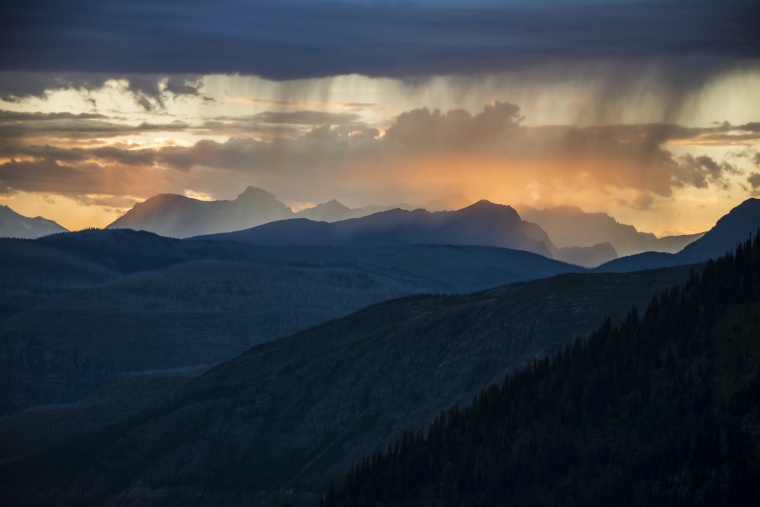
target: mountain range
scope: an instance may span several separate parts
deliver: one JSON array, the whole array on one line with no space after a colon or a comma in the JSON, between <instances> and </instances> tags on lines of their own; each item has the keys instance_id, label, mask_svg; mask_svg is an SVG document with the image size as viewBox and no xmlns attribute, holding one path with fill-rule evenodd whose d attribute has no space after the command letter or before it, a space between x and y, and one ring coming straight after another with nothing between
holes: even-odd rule
<instances>
[{"instance_id":1,"label":"mountain range","mask_svg":"<svg viewBox=\"0 0 760 507\"><path fill-rule=\"evenodd\" d=\"M27 239L32 239L55 233L66 232L68 230L53 221L40 217L33 218L24 216L17 213L7 206L0 205L0 237L7 237Z\"/></svg>"},{"instance_id":2,"label":"mountain range","mask_svg":"<svg viewBox=\"0 0 760 507\"><path fill-rule=\"evenodd\" d=\"M458 211L471 205L471 200L461 195L452 195L418 206L403 204L392 206L369 206L362 208L350 208L335 200L320 204L295 213L272 194L256 187L248 187L237 199L230 201L203 201L173 194L164 194L153 197L139 204L107 227L152 231L165 236L181 238L238 231L277 221L299 218L320 222L334 222L360 218L394 210ZM600 213L584 213L580 208L558 207L539 211L526 206L519 206L519 216L527 222L534 223L549 234L534 232L533 236L539 236L546 247L542 254L585 267L594 267L622 256L648 251L676 252L690 242L699 238L702 234L656 238L653 234L639 232L632 226L620 224L608 215ZM474 232L469 239L452 237L451 241L458 244L461 240L478 241L472 244L499 245L504 242L499 235L492 238ZM277 227L290 227L293 232L302 230L314 238L319 227L303 223ZM323 244L331 242L344 243L347 239L333 235L318 240ZM401 214L387 215L381 220L398 221ZM375 228L378 223L366 221L345 228L366 224ZM417 242L424 242L430 236L423 236ZM442 242L441 234L433 243ZM332 228L322 227L326 232ZM539 251L534 246L530 251Z\"/></svg>"},{"instance_id":3,"label":"mountain range","mask_svg":"<svg viewBox=\"0 0 760 507\"><path fill-rule=\"evenodd\" d=\"M234 233L182 240L128 230L94 230L50 235L36 240L0 240L0 282L2 286L0 400L5 415L0 420L0 492L10 503L142 505L260 503L279 506L284 501L315 503L329 482L343 476L363 457L385 449L405 430L425 427L442 411L466 404L483 389L558 352L576 337L584 339L607 317L612 325L622 321L631 305L644 309L653 295L679 282L695 283L706 256L727 251L760 228L760 200L749 199L726 215L707 233L678 254L654 254L649 269L664 255L677 266L631 273L612 273L609 265L593 272L530 252L497 247L447 244L412 245L416 238L477 238L477 234L500 234L551 254L552 243L537 225L523 221L513 208L482 201L456 212L392 211L331 224L300 219L281 221ZM343 244L289 244L310 235L341 240ZM733 317L726 329L755 329L751 318ZM245 237L268 240L271 246L251 244ZM43 439L28 428L47 429ZM45 408L43 403L72 403Z\"/></svg>"},{"instance_id":4,"label":"mountain range","mask_svg":"<svg viewBox=\"0 0 760 507\"><path fill-rule=\"evenodd\" d=\"M690 243L700 238L704 233L656 238L654 234L637 231L635 227L617 222L614 218L604 213L588 213L576 206L559 206L540 210L521 204L516 208L523 219L538 224L552 239L555 245L562 247L584 246L589 247L608 241L619 256L623 257L649 251L676 253Z\"/></svg>"},{"instance_id":5,"label":"mountain range","mask_svg":"<svg viewBox=\"0 0 760 507\"><path fill-rule=\"evenodd\" d=\"M431 202L423 206L415 206L403 203L391 206L369 206L361 208L350 208L335 200L324 203L296 212L277 199L275 195L256 187L250 186L234 200L204 201L175 194L160 194L136 205L125 214L107 226L107 228L128 228L153 232L168 237L183 238L207 234L236 231L275 221L293 218L303 218L329 222L357 218L392 209L414 209L422 207L436 211L443 209L457 209L471 203L467 198L457 195L448 196Z\"/></svg>"},{"instance_id":6,"label":"mountain range","mask_svg":"<svg viewBox=\"0 0 760 507\"><path fill-rule=\"evenodd\" d=\"M334 245L338 246L428 244L469 245L495 246L532 252L553 259L552 250L556 251L547 234L534 224L523 221L513 208L484 201L479 202L457 211L431 212L421 209L411 211L396 209L373 214L365 217L329 223L300 219L279 221L236 232L203 236L197 239L235 241L261 245Z\"/></svg>"},{"instance_id":7,"label":"mountain range","mask_svg":"<svg viewBox=\"0 0 760 507\"><path fill-rule=\"evenodd\" d=\"M130 230L90 230L50 235L35 241L0 239L0 284L4 296L0 301L0 355L6 367L0 373L0 411L9 412L44 403L79 401L114 375L131 371L193 367L225 360L251 347L348 314L373 303L416 293L463 293L570 272L584 272L583 268L550 259L552 243L538 226L522 220L512 208L482 201L455 212L439 212L392 210L360 218L331 223L298 219L275 222L247 230L201 238L181 240ZM760 200L750 199L727 214L705 235L678 254L653 253L623 258L596 268L601 272L619 272L698 263L719 255L760 227ZM471 245L495 240L497 247Z\"/></svg>"}]
</instances>

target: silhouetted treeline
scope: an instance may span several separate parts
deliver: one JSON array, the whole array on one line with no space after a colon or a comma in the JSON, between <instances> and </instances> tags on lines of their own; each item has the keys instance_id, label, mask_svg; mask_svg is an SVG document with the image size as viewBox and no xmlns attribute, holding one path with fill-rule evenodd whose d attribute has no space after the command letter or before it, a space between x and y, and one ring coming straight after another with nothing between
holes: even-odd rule
<instances>
[{"instance_id":1,"label":"silhouetted treeline","mask_svg":"<svg viewBox=\"0 0 760 507\"><path fill-rule=\"evenodd\" d=\"M730 254L708 264L701 275L694 273L684 287L676 287L654 298L642 318L634 307L618 327L607 321L585 342L577 340L551 360L547 358L481 393L468 408L440 413L426 434L407 432L384 453L377 453L359 463L339 488L331 487L318 505L322 507L345 506L650 505L760 505L760 330L760 232Z\"/></svg>"}]
</instances>

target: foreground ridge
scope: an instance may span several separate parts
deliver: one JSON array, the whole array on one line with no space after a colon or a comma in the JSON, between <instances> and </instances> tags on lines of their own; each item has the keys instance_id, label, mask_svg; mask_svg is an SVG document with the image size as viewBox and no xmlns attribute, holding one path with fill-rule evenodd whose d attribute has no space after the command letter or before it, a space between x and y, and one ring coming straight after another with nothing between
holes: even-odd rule
<instances>
[{"instance_id":1,"label":"foreground ridge","mask_svg":"<svg viewBox=\"0 0 760 507\"><path fill-rule=\"evenodd\" d=\"M383 453L376 453L357 464L341 487L330 487L319 506L472 505L720 505L758 505L760 501L760 380L760 353L757 346L760 334L760 232L731 253L708 263L701 275L694 273L684 287L675 287L653 298L642 319L634 307L619 327L607 320L585 343L578 339L552 360L545 359L482 392L467 409L441 412L426 434L408 431Z\"/></svg>"}]
</instances>

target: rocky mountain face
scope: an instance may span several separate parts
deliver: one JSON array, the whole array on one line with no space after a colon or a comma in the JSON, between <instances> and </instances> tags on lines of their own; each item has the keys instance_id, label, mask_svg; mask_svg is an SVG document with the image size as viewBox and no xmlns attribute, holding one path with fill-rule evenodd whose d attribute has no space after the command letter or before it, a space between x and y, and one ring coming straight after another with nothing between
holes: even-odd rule
<instances>
[{"instance_id":1,"label":"rocky mountain face","mask_svg":"<svg viewBox=\"0 0 760 507\"><path fill-rule=\"evenodd\" d=\"M40 217L33 218L24 216L17 213L7 206L0 205L0 237L27 239L33 239L47 235L62 232L68 232L65 228L53 221Z\"/></svg>"},{"instance_id":2,"label":"rocky mountain face","mask_svg":"<svg viewBox=\"0 0 760 507\"><path fill-rule=\"evenodd\" d=\"M653 234L637 231L635 227L617 222L614 218L604 213L586 213L581 208L572 206L561 206L539 210L520 204L517 209L523 219L538 224L549 236L557 247L592 247L607 242L613 247L618 256L622 257L649 251L674 253L679 251L692 242L701 237L703 233L699 234L658 238ZM613 260L614 256L605 260Z\"/></svg>"}]
</instances>

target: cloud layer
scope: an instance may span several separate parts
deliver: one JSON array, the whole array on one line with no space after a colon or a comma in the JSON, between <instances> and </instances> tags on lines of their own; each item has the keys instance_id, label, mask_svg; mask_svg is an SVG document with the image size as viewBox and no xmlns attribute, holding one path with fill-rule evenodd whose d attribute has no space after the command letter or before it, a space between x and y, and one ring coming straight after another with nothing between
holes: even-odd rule
<instances>
[{"instance_id":1,"label":"cloud layer","mask_svg":"<svg viewBox=\"0 0 760 507\"><path fill-rule=\"evenodd\" d=\"M109 75L243 73L281 80L351 74L406 78L432 75L477 74L515 70L539 64L592 59L628 60L692 58L671 74L683 86L739 59L757 59L760 55L760 37L754 20L760 19L760 7L753 1L716 2L619 2L567 4L554 2L498 3L476 6L458 2L413 4L390 2L335 2L253 1L190 2L130 0L76 0L65 2L33 0L22 3L4 3L0 11L0 69L70 73L100 73ZM196 94L197 88L183 80L157 90L153 84L135 85L135 93L156 98L163 92ZM14 91L8 82L3 97L47 89L47 83ZM88 85L86 78L76 85Z\"/></svg>"},{"instance_id":2,"label":"cloud layer","mask_svg":"<svg viewBox=\"0 0 760 507\"><path fill-rule=\"evenodd\" d=\"M475 115L463 110L414 109L397 115L383 136L377 128L362 122L352 113L327 113L316 111L268 112L241 119L249 129L263 130L288 123L294 128L285 136L268 140L235 136L224 142L205 139L188 146L171 144L152 147L137 147L123 143L90 146L84 141L133 132L161 132L162 125L147 124L136 127L116 125L99 115L82 115L0 112L0 158L0 194L9 195L20 192L64 194L85 204L90 194L146 198L161 192L180 192L184 189L213 194L220 192L218 181L236 182L230 193L244 186L239 182L254 183L282 194L324 200L369 189L380 192L393 186L398 196L470 189L483 195L497 179L518 195L539 182L547 192L556 187L568 192L595 189L603 194L611 189L636 192L626 204L633 209L651 209L655 196L666 198L683 188L729 190L738 176L757 189L757 175L742 176L742 170L732 163L703 154L676 155L666 148L667 142L721 138L760 138L754 124L739 126L721 124L707 129L661 124L587 127L525 127L518 105L494 100ZM186 132L208 128L174 123L162 127ZM68 143L73 136L82 147Z\"/></svg>"}]
</instances>

